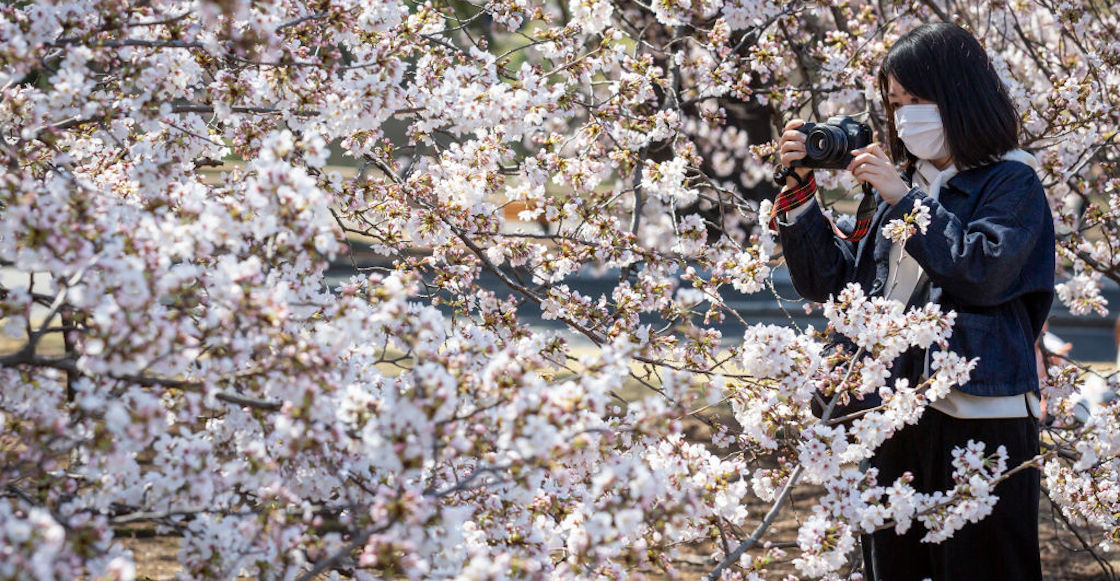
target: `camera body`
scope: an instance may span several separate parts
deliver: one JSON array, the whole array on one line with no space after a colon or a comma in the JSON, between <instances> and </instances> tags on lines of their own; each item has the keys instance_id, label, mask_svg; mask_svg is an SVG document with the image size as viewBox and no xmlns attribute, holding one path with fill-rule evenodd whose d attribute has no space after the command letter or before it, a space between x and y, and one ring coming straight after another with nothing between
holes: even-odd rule
<instances>
[{"instance_id":1,"label":"camera body","mask_svg":"<svg viewBox=\"0 0 1120 581\"><path fill-rule=\"evenodd\" d=\"M853 159L851 151L872 144L872 129L866 124L855 120L848 116L836 116L830 118L824 123L805 123L797 129L806 135L806 156L800 160L792 162L790 166L825 169L845 169Z\"/></svg>"}]
</instances>

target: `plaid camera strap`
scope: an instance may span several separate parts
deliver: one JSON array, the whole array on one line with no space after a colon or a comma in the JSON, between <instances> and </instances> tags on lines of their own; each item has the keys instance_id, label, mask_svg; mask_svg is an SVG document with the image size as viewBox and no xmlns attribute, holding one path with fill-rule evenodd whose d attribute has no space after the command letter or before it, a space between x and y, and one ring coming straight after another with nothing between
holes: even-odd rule
<instances>
[{"instance_id":1,"label":"plaid camera strap","mask_svg":"<svg viewBox=\"0 0 1120 581\"><path fill-rule=\"evenodd\" d=\"M778 195L774 202L770 218L769 225L771 230L777 230L777 217L782 213L788 212L803 205L815 196L817 189L814 175L810 174L807 180L802 184L793 188L784 188ZM867 184L863 184L864 195L857 209L855 227L851 233L845 233L834 223L830 222L836 235L843 240L857 242L866 236L870 229L871 223L875 213L875 206L871 187Z\"/></svg>"}]
</instances>

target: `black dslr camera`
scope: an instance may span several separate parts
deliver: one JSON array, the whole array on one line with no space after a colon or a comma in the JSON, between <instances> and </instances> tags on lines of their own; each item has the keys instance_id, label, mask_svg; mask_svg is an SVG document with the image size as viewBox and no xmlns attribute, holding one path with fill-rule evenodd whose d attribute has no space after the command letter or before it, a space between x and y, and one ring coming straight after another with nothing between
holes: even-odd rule
<instances>
[{"instance_id":1,"label":"black dslr camera","mask_svg":"<svg viewBox=\"0 0 1120 581\"><path fill-rule=\"evenodd\" d=\"M826 169L845 169L853 159L851 151L872 144L872 129L866 124L855 120L848 116L836 116L828 119L826 123L805 123L797 129L806 134L806 156L800 160L792 162L790 166Z\"/></svg>"}]
</instances>

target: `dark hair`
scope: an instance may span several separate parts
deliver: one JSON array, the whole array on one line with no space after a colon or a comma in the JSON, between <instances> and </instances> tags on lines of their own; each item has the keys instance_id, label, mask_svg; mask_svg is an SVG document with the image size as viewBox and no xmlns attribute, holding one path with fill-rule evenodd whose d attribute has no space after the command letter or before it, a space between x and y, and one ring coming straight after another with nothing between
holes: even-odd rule
<instances>
[{"instance_id":1,"label":"dark hair","mask_svg":"<svg viewBox=\"0 0 1120 581\"><path fill-rule=\"evenodd\" d=\"M943 22L919 26L899 38L888 52L879 70L878 80L882 96L889 136L888 147L894 160L908 169L917 161L898 137L888 96L888 79L892 76L912 95L935 102L940 111L948 145L955 165L961 169L991 163L1008 151L1018 147L1019 117L1005 87L1001 81L984 49L968 31L952 23Z\"/></svg>"}]
</instances>

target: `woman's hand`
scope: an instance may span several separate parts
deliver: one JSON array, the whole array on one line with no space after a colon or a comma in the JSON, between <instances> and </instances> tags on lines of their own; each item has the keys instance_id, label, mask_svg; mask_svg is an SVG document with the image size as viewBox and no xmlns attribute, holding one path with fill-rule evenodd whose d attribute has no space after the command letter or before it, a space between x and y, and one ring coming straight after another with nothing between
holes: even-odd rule
<instances>
[{"instance_id":1,"label":"woman's hand","mask_svg":"<svg viewBox=\"0 0 1120 581\"><path fill-rule=\"evenodd\" d=\"M778 144L778 149L782 166L791 167L793 162L806 157L806 135L796 129L806 122L797 118L787 123L784 128ZM811 168L797 167L793 169L803 180L813 172ZM795 177L791 176L787 178L787 187L795 187L798 183Z\"/></svg>"},{"instance_id":2,"label":"woman's hand","mask_svg":"<svg viewBox=\"0 0 1120 581\"><path fill-rule=\"evenodd\" d=\"M876 189L882 198L892 205L896 204L910 189L899 175L893 164L878 144L874 143L866 147L852 151L854 159L847 168L860 183L867 183Z\"/></svg>"}]
</instances>

